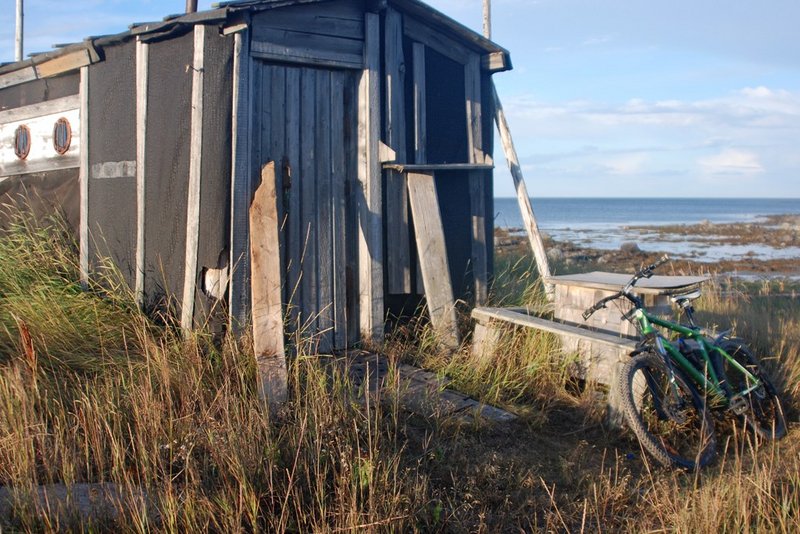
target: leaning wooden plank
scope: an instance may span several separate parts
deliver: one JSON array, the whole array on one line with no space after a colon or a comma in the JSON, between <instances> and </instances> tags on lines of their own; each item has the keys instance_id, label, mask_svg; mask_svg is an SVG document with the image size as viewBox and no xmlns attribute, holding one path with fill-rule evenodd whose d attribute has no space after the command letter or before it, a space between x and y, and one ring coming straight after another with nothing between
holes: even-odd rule
<instances>
[{"instance_id":1,"label":"leaning wooden plank","mask_svg":"<svg viewBox=\"0 0 800 534\"><path fill-rule=\"evenodd\" d=\"M386 10L385 29L385 68L386 90L385 137L388 144L395 152L395 161L403 164L406 160L405 63L403 51L402 15L396 10L390 8ZM386 221L387 242L392 244L386 250L388 287L389 294L407 294L411 292L411 276L410 239L408 223L408 204L405 174L390 170L386 171L386 211L385 215Z\"/></svg>"},{"instance_id":2,"label":"leaning wooden plank","mask_svg":"<svg viewBox=\"0 0 800 534\"><path fill-rule=\"evenodd\" d=\"M283 327L281 269L279 253L280 232L279 228L275 163L271 162L263 167L261 181L249 210L250 236L252 313L254 352L257 366L259 398L274 412L279 405L286 401L288 394L288 377L284 349L284 331Z\"/></svg>"},{"instance_id":3,"label":"leaning wooden plank","mask_svg":"<svg viewBox=\"0 0 800 534\"><path fill-rule=\"evenodd\" d=\"M359 82L358 143L358 174L359 186L356 191L357 196L359 236L359 298L361 338L377 344L382 340L384 328L383 319L384 308L383 287L382 203L381 170L378 145L380 137L380 16L373 13L365 13L365 37L364 68Z\"/></svg>"},{"instance_id":4,"label":"leaning wooden plank","mask_svg":"<svg viewBox=\"0 0 800 534\"><path fill-rule=\"evenodd\" d=\"M495 118L506 158L512 175L523 220L540 276L544 281L550 277L550 271L548 261L543 242L533 211L517 154L514 145L509 126L506 118L494 84L492 84L492 88L495 107ZM544 286L546 294L549 300L553 299L554 292L552 283L545 282Z\"/></svg>"},{"instance_id":5,"label":"leaning wooden plank","mask_svg":"<svg viewBox=\"0 0 800 534\"><path fill-rule=\"evenodd\" d=\"M452 349L457 348L459 343L454 301L443 228L433 174L409 173L408 178L409 199L411 203L418 254L420 258L426 298L432 325L443 344Z\"/></svg>"},{"instance_id":6,"label":"leaning wooden plank","mask_svg":"<svg viewBox=\"0 0 800 534\"><path fill-rule=\"evenodd\" d=\"M194 54L192 71L193 75L191 103L189 183L188 188L184 279L181 310L181 326L185 333L193 328L194 308L196 296L197 269L199 238L202 158L203 132L205 25L195 25L194 30Z\"/></svg>"}]
</instances>

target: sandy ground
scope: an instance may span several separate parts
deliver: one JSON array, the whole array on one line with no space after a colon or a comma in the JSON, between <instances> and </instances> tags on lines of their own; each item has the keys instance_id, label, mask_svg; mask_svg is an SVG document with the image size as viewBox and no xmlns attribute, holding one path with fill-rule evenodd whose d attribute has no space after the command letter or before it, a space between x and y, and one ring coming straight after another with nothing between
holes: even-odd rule
<instances>
[{"instance_id":1,"label":"sandy ground","mask_svg":"<svg viewBox=\"0 0 800 534\"><path fill-rule=\"evenodd\" d=\"M775 278L788 277L800 279L800 257L757 257L753 253L734 254L716 261L703 261L703 251L716 247L768 247L779 252L800 247L800 216L794 215L768 216L757 222L714 224L708 221L693 225L635 226L626 227L633 236L645 234L655 237L656 242L665 243L690 239L697 249L684 258L673 261L670 265L675 272L688 273L734 274L755 278ZM664 253L660 251L653 251L652 240L647 252L642 251L636 241L624 243L620 249L610 250L584 247L572 242L555 241L546 236L545 243L552 270L557 274L594 270L621 272L631 272L640 265ZM530 251L523 229L508 229L498 228L495 232L495 243L498 259L517 257Z\"/></svg>"}]
</instances>

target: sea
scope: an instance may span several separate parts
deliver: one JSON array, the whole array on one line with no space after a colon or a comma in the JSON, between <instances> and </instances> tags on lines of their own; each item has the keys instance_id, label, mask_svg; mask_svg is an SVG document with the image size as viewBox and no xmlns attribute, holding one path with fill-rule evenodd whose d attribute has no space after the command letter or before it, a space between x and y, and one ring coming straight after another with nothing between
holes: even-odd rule
<instances>
[{"instance_id":1,"label":"sea","mask_svg":"<svg viewBox=\"0 0 800 534\"><path fill-rule=\"evenodd\" d=\"M643 250L665 252L675 257L711 262L745 256L762 259L798 258L798 271L800 271L800 247L790 246L778 248L762 245L730 245L715 243L713 235L693 236L680 236L660 233L656 230L636 229L630 227L701 223L760 222L768 215L800 214L800 199L728 198L657 198L532 198L531 202L540 230L558 241L569 241L584 246L606 250L618 250L623 243L634 242ZM523 222L516 198L494 198L495 226L509 229L515 232L523 232Z\"/></svg>"}]
</instances>

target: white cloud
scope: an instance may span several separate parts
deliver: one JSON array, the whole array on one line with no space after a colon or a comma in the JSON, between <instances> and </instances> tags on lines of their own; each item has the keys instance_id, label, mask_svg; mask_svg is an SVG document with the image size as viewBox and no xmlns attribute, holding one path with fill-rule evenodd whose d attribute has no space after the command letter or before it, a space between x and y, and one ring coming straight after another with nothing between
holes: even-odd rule
<instances>
[{"instance_id":1,"label":"white cloud","mask_svg":"<svg viewBox=\"0 0 800 534\"><path fill-rule=\"evenodd\" d=\"M698 159L698 163L705 175L718 176L720 175L725 176L735 175L742 176L751 176L765 172L760 162L758 155L749 151L734 149L726 149L716 154Z\"/></svg>"}]
</instances>

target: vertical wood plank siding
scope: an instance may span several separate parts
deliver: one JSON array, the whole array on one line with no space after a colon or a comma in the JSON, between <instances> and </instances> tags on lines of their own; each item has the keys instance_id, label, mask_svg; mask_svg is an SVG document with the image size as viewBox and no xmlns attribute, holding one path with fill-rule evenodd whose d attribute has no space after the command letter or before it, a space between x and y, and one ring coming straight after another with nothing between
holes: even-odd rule
<instances>
[{"instance_id":1,"label":"vertical wood plank siding","mask_svg":"<svg viewBox=\"0 0 800 534\"><path fill-rule=\"evenodd\" d=\"M287 268L288 278L286 287L289 324L294 329L298 328L299 308L302 304L301 295L301 266L304 238L301 220L301 189L300 185L301 167L300 163L301 153L300 137L301 125L300 95L301 91L301 69L289 67L286 73L286 136L285 159L282 163L284 186L288 191L287 209L288 213L284 235L287 243Z\"/></svg>"},{"instance_id":2,"label":"vertical wood plank siding","mask_svg":"<svg viewBox=\"0 0 800 534\"><path fill-rule=\"evenodd\" d=\"M386 144L395 151L397 163L406 163L405 65L403 47L402 15L394 9L388 8L385 17L385 67L386 89L385 136ZM406 177L401 173L389 169L386 173L386 225L387 243L391 244L386 251L388 290L390 294L407 294L411 292L411 272L410 242L408 222L408 203Z\"/></svg>"},{"instance_id":3,"label":"vertical wood plank siding","mask_svg":"<svg viewBox=\"0 0 800 534\"><path fill-rule=\"evenodd\" d=\"M302 160L300 184L301 192L301 207L303 252L301 261L302 297L301 321L303 329L313 333L318 330L317 299L318 268L317 261L317 251L318 229L316 221L317 186L316 177L315 125L316 83L317 70L303 69L301 73L301 128L300 135Z\"/></svg>"},{"instance_id":4,"label":"vertical wood plank siding","mask_svg":"<svg viewBox=\"0 0 800 534\"><path fill-rule=\"evenodd\" d=\"M315 120L316 174L317 190L316 215L317 239L315 245L317 249L317 274L318 278L316 311L318 316L319 344L318 351L329 352L333 345L333 274L332 235L333 227L331 204L332 183L331 138L332 125L331 120L331 72L318 70L316 78L316 107Z\"/></svg>"},{"instance_id":5,"label":"vertical wood plank siding","mask_svg":"<svg viewBox=\"0 0 800 534\"><path fill-rule=\"evenodd\" d=\"M353 74L333 70L331 74L330 101L330 112L332 124L331 133L331 180L332 252L333 256L332 269L333 300L331 313L332 323L335 327L333 334L333 344L335 348L345 348L348 344L348 328L346 311L348 294L346 281L347 261L346 240L350 231L346 208L346 189L349 178L347 170L347 159L349 148L347 133L347 110L345 104L345 94L347 85ZM342 125L334 124L341 118Z\"/></svg>"}]
</instances>

